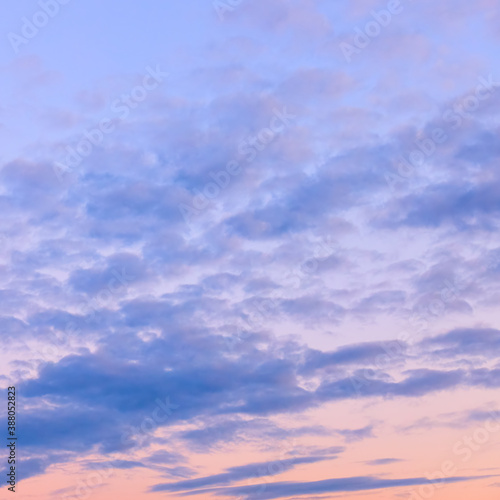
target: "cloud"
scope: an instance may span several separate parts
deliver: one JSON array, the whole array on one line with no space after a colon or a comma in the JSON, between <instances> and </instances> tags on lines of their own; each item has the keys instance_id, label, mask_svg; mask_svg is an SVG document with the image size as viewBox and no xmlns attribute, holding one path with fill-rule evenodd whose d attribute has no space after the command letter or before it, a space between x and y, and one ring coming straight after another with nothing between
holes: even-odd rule
<instances>
[{"instance_id":1,"label":"cloud","mask_svg":"<svg viewBox=\"0 0 500 500\"><path fill-rule=\"evenodd\" d=\"M144 461L156 464L176 464L184 462L186 459L181 454L174 452L170 452L166 450L159 450L150 455Z\"/></svg>"},{"instance_id":2,"label":"cloud","mask_svg":"<svg viewBox=\"0 0 500 500\"><path fill-rule=\"evenodd\" d=\"M222 485L252 478L257 478L277 475L293 469L298 465L315 463L336 458L331 456L312 456L310 457L297 457L267 462L256 463L240 466L228 468L225 473L183 481L155 485L151 490L155 492L162 491L169 491L174 492L199 489L209 486Z\"/></svg>"},{"instance_id":3,"label":"cloud","mask_svg":"<svg viewBox=\"0 0 500 500\"><path fill-rule=\"evenodd\" d=\"M495 345L496 331L484 330L473 342L473 332L458 330L426 340L413 347L428 355L421 358L422 368L400 371L409 353L406 346L391 342L346 345L330 352L321 352L293 344L272 343L259 347L250 343L244 351L234 351L224 338L202 330L185 330L183 335L168 333L142 341L136 334L121 332L106 338L95 352L67 356L58 361L41 364L37 376L19 384L19 389L33 407L22 414L25 449L31 452L50 451L86 453L96 446L103 452L126 450L138 445L140 439L153 444L156 438L152 434L139 431L145 418L154 414L156 405L167 397L178 408L156 425L160 427L186 422L197 423L195 428L174 431L175 436L194 450L206 450L222 444L266 437L270 440L310 435L323 435L328 431L320 426L283 427L267 420L266 416L298 413L331 402L360 398L417 398L443 391L450 391L463 387L498 388L499 369L472 367L468 369L442 369L425 367L426 359L432 360L437 347L446 346L446 360L455 355L455 360L487 351ZM148 307L137 309L149 319L143 323L150 328L161 327L173 310L152 301ZM334 430L349 442L373 437L373 425L356 429ZM385 372L376 366L381 355L400 359L400 364L388 363L384 365L393 372ZM319 386L306 390L299 382L299 377L319 377ZM131 318L130 304L124 303L123 310ZM374 366L369 375L360 369L365 366ZM219 353L207 359L206 351ZM333 369L323 373L325 366Z\"/></svg>"},{"instance_id":4,"label":"cloud","mask_svg":"<svg viewBox=\"0 0 500 500\"><path fill-rule=\"evenodd\" d=\"M330 366L336 367L348 365L362 365L371 364L378 359L389 355L395 359L403 359L406 349L406 344L402 342L368 342L360 344L354 344L343 346L332 352L309 350L303 368L305 372L312 372Z\"/></svg>"},{"instance_id":5,"label":"cloud","mask_svg":"<svg viewBox=\"0 0 500 500\"><path fill-rule=\"evenodd\" d=\"M460 355L488 357L496 357L495 354L500 347L500 331L495 329L479 328L472 328L468 329L456 329L446 333L423 341L422 345L428 349L433 349L433 355L441 357L456 357Z\"/></svg>"},{"instance_id":6,"label":"cloud","mask_svg":"<svg viewBox=\"0 0 500 500\"><path fill-rule=\"evenodd\" d=\"M432 484L451 484L491 478L493 476L479 476L446 478L432 482L425 478L383 479L367 476L365 477L356 477L336 479L328 479L320 481L306 482L291 482L269 483L257 485L233 487L224 489L214 490L205 490L208 492L216 492L219 496L246 495L247 499L258 493L263 500L269 500L294 496L300 496L327 493L354 492L366 491L410 486Z\"/></svg>"},{"instance_id":7,"label":"cloud","mask_svg":"<svg viewBox=\"0 0 500 500\"><path fill-rule=\"evenodd\" d=\"M373 430L373 426L370 425L359 429L345 429L336 431L339 435L343 436L346 442L353 442L361 440L372 437L374 437Z\"/></svg>"},{"instance_id":8,"label":"cloud","mask_svg":"<svg viewBox=\"0 0 500 500\"><path fill-rule=\"evenodd\" d=\"M309 435L325 435L329 432L322 426L306 426L290 428L285 428L276 424L272 420L265 418L255 418L251 419L235 418L212 418L208 419L207 424L195 429L185 431L180 434L180 438L186 442L190 448L199 451L205 452L223 444L229 444L234 446L236 443L245 442L251 440L257 440L268 439L269 441L291 439L295 437Z\"/></svg>"},{"instance_id":9,"label":"cloud","mask_svg":"<svg viewBox=\"0 0 500 500\"><path fill-rule=\"evenodd\" d=\"M498 1L410 2L348 65L338 44L364 28L383 7L374 0L325 2L290 0L232 2L221 21L211 2L195 1L198 11L157 1L159 15L121 3L120 14L131 23L109 23L113 35L102 41L84 31L93 23L74 23L67 42L84 48L85 57L73 59L47 49L57 45L31 42L30 50L41 53L4 64L0 126L5 139L0 166L0 319L5 347L0 381L19 388L25 477L40 475L55 463L111 463L109 454L122 453L116 467L135 475L156 474L155 482L197 481L216 491L251 473L242 466L195 480L196 454L239 453L253 446L256 453L270 452L275 443L298 439L284 460L318 458L309 465L312 472L324 469L320 458L338 455L336 441L355 447L365 438L383 447L385 434L366 408L390 402L396 408L434 398L458 396L464 389L493 399L499 384L499 335L494 320L500 296L497 232L500 201L498 122L500 95L497 89L476 107L473 95L482 75L495 81L496 55L489 47L499 38ZM168 68L169 80L118 122L112 103L144 78L136 69L150 64ZM66 172L56 169L103 116L112 117L116 129ZM454 428L481 421L486 403L448 417L430 414L413 429L435 425ZM304 484L308 498L357 486L348 479ZM358 422L323 420L323 412L359 405L362 413ZM285 130L270 139L268 127L281 112L293 116ZM97 58L111 39L128 60ZM98 12L89 7L88 18L112 19L115 11L104 1ZM360 487L394 486L385 476L358 479ZM168 400L177 407L166 420L151 420ZM291 482L269 487L268 494L297 493ZM131 36L124 26L134 26L152 40ZM390 459L381 457L365 465L391 467ZM393 413L399 431L409 424L397 412ZM430 142L437 127L447 139ZM470 26L475 26L474 43L467 43ZM266 467L267 456L249 465ZM443 289L450 283L459 285L453 294ZM395 339L404 330L410 334L405 342ZM92 86L82 90L81 73ZM40 62L51 60L50 72Z\"/></svg>"},{"instance_id":10,"label":"cloud","mask_svg":"<svg viewBox=\"0 0 500 500\"><path fill-rule=\"evenodd\" d=\"M402 459L394 458L378 458L380 459L376 459L365 462L367 464L371 466L377 466L388 465L402 461Z\"/></svg>"}]
</instances>

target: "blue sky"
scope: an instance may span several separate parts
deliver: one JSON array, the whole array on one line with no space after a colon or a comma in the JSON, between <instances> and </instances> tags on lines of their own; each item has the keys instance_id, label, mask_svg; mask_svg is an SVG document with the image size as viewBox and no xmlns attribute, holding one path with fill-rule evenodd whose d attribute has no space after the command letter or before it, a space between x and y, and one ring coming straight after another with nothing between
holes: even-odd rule
<instances>
[{"instance_id":1,"label":"blue sky","mask_svg":"<svg viewBox=\"0 0 500 500\"><path fill-rule=\"evenodd\" d=\"M0 21L0 161L1 323L0 381L3 388L16 385L23 461L17 466L21 498L236 498L414 498L497 498L499 481L495 458L500 433L498 400L500 327L498 320L500 257L497 234L500 207L499 136L500 80L498 54L500 5L498 0L422 2L400 1L243 0L234 4L196 0L186 2L42 1L10 2ZM25 43L18 41L38 18L43 25Z\"/></svg>"}]
</instances>

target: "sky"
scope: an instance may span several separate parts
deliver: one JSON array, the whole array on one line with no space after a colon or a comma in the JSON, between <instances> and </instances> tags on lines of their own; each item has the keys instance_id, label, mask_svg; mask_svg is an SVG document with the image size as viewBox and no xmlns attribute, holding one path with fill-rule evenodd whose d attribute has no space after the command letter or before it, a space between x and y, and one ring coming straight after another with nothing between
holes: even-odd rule
<instances>
[{"instance_id":1,"label":"sky","mask_svg":"<svg viewBox=\"0 0 500 500\"><path fill-rule=\"evenodd\" d=\"M218 500L431 499L440 500L497 499L500 491L500 357L499 279L500 151L500 0L357 0L189 0L183 1L7 0L0 18L0 349L1 421L7 423L8 386L16 392L16 495L21 500L198 499ZM1 477L9 470L2 440ZM0 499L12 497L3 478Z\"/></svg>"}]
</instances>

